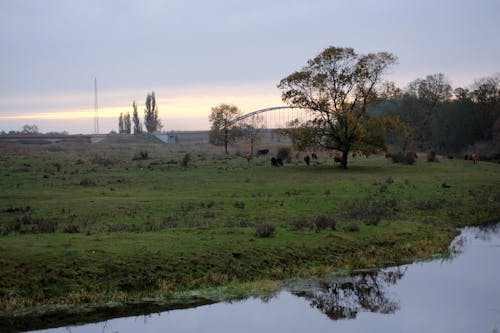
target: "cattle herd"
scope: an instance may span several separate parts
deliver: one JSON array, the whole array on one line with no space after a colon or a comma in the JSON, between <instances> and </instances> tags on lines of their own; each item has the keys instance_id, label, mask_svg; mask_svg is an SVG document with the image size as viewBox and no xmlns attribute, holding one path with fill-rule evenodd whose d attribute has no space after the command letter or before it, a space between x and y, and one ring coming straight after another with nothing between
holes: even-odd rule
<instances>
[{"instance_id":1,"label":"cattle herd","mask_svg":"<svg viewBox=\"0 0 500 333\"><path fill-rule=\"evenodd\" d=\"M306 165L310 165L312 161L318 160L318 156L315 152L310 155L305 155L303 159ZM477 164L479 160L479 155L475 152L469 155L465 153L464 159L473 161L474 164ZM283 166L283 159L275 157L271 157L271 165L274 167L278 167ZM333 158L335 164L342 164L342 156L340 153L336 153L329 156ZM256 154L258 156L264 156L270 153L270 149L259 149ZM367 156L361 152L356 151L351 154L353 158L357 157L361 157L366 158ZM247 162L251 162L254 156L250 153L246 155ZM388 151L385 154L385 158L389 159L393 157L393 154ZM414 152L410 152L409 155L416 159L418 155ZM301 157L299 152L295 156L297 160Z\"/></svg>"}]
</instances>

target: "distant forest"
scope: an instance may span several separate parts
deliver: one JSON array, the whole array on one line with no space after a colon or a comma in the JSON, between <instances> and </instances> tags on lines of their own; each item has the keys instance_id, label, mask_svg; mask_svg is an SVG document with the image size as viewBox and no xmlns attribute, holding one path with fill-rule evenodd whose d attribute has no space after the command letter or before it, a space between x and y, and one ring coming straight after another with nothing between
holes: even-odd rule
<instances>
[{"instance_id":1,"label":"distant forest","mask_svg":"<svg viewBox=\"0 0 500 333\"><path fill-rule=\"evenodd\" d=\"M500 73L476 81L470 88L461 87L453 89L447 78L442 74L429 75L425 78L412 81L405 89L400 89L392 83L385 83L379 94L379 102L370 109L373 116L397 116L407 127L407 132L403 137L395 135L388 135L388 142L394 150L434 151L441 154L462 154L478 152L482 159L500 159Z\"/></svg>"}]
</instances>

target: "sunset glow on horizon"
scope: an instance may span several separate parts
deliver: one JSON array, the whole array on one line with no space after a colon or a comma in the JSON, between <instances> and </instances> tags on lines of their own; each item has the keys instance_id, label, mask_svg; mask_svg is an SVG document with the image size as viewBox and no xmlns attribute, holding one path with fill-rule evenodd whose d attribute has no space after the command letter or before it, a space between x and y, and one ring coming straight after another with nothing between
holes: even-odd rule
<instances>
[{"instance_id":1,"label":"sunset glow on horizon","mask_svg":"<svg viewBox=\"0 0 500 333\"><path fill-rule=\"evenodd\" d=\"M163 88L155 91L159 111L159 115L165 130L208 130L210 126L208 119L211 108L223 103L236 105L243 114L264 108L283 105L279 92L275 89L275 93L268 93L256 86L248 85L237 87L227 87L221 86L208 88L196 87L190 89L185 87L180 90ZM56 110L43 108L33 111L27 110L20 112L0 114L0 122L7 121L22 123L32 123L52 121L58 121L72 129L71 123L77 124L80 128L84 124L89 124L85 128L90 132L94 116L94 108L89 107L74 108L59 106ZM101 101L98 111L100 123L100 133L107 133L113 130L117 131L119 114L128 112L132 115L132 103L126 104L122 101L127 93L117 91L109 93L103 92L100 96ZM72 95L52 97L55 99L63 99L69 105L82 103L85 97L90 100L91 96ZM144 101L136 99L140 119L142 120L144 113ZM0 124L0 130L8 131L5 127ZM170 91L165 93L166 97L162 97L162 91ZM70 134L79 132L69 129ZM51 101L46 99L45 103L50 104Z\"/></svg>"}]
</instances>

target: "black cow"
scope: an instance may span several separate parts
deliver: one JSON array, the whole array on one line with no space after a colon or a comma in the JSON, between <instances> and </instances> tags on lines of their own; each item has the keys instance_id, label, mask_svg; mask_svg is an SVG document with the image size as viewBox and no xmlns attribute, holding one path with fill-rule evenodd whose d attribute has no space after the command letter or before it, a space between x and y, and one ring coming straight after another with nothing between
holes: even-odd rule
<instances>
[{"instance_id":1,"label":"black cow","mask_svg":"<svg viewBox=\"0 0 500 333\"><path fill-rule=\"evenodd\" d=\"M269 149L261 149L257 151L257 156L263 155L267 155L269 153Z\"/></svg>"},{"instance_id":2,"label":"black cow","mask_svg":"<svg viewBox=\"0 0 500 333\"><path fill-rule=\"evenodd\" d=\"M313 160L318 160L318 156L314 153L312 153L311 156Z\"/></svg>"},{"instance_id":3,"label":"black cow","mask_svg":"<svg viewBox=\"0 0 500 333\"><path fill-rule=\"evenodd\" d=\"M307 155L304 157L304 161L309 167L310 163L310 159L309 155Z\"/></svg>"},{"instance_id":4,"label":"black cow","mask_svg":"<svg viewBox=\"0 0 500 333\"><path fill-rule=\"evenodd\" d=\"M272 157L271 160L271 162L272 166L279 167L279 166L283 166L283 160L279 158Z\"/></svg>"}]
</instances>

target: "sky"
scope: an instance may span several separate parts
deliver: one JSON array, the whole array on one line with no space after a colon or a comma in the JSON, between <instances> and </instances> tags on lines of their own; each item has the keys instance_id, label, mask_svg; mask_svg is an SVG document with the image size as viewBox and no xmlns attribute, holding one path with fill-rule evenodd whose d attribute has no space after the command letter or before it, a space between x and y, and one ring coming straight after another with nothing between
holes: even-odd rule
<instances>
[{"instance_id":1,"label":"sky","mask_svg":"<svg viewBox=\"0 0 500 333\"><path fill-rule=\"evenodd\" d=\"M398 56L398 63L384 77L403 87L413 80L433 73L445 73L454 87L471 85L477 79L500 72L500 0L494 0L276 0L162 0L91 0L83 1L51 0L0 0L0 131L20 130L24 124L36 124L42 132L61 131L72 133L92 133L94 129L94 79L97 77L100 133L117 130L119 112L131 112L134 99L141 113L148 93L155 91L164 130L196 130L209 128L208 115L212 107L222 103L235 104L245 113L263 108L283 105L280 91L276 86L282 78L303 67L307 61L329 46L352 47L359 53L386 51Z\"/></svg>"}]
</instances>

